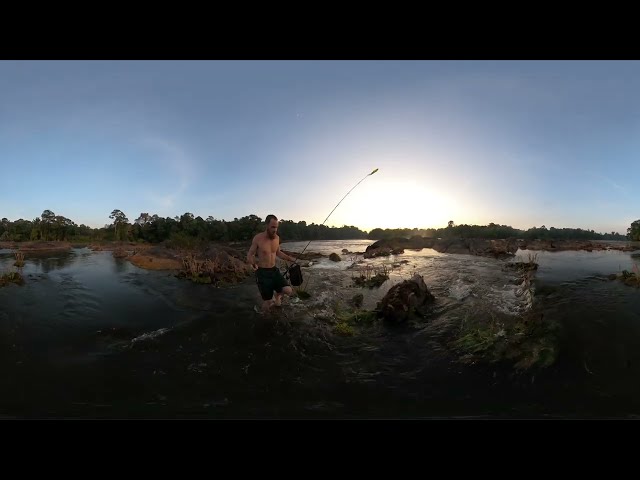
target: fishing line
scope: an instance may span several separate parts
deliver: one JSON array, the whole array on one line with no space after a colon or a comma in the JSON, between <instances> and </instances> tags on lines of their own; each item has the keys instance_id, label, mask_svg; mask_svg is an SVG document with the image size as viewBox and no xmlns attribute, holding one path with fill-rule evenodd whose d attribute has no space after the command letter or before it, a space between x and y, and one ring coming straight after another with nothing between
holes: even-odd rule
<instances>
[{"instance_id":1,"label":"fishing line","mask_svg":"<svg viewBox=\"0 0 640 480\"><path fill-rule=\"evenodd\" d=\"M310 240L302 251L296 257L292 265L285 270L285 275L289 274L292 285L297 286L302 285L302 275L299 264L297 264L297 261L307 248L313 240ZM321 226L323 226L331 215L347 196L363 181L368 177L374 174L378 171L378 167L370 173L366 175L347 192L331 211L322 223Z\"/></svg>"}]
</instances>

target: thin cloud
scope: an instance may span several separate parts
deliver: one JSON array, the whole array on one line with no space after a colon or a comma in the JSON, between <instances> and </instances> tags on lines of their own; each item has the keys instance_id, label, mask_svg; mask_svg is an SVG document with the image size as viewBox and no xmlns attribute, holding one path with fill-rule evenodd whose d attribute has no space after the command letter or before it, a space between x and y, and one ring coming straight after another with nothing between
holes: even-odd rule
<instances>
[{"instance_id":1,"label":"thin cloud","mask_svg":"<svg viewBox=\"0 0 640 480\"><path fill-rule=\"evenodd\" d=\"M177 186L173 191L160 195L156 192L147 192L148 198L158 205L164 208L172 208L189 186L193 175L193 162L179 145L163 138L155 137L147 137L142 142L143 146L161 153L158 157L158 161L166 171L164 172L172 178L177 180Z\"/></svg>"},{"instance_id":2,"label":"thin cloud","mask_svg":"<svg viewBox=\"0 0 640 480\"><path fill-rule=\"evenodd\" d=\"M613 189L618 191L618 192L622 193L625 198L630 198L630 195L627 189L623 186L619 184L612 179L600 174L594 174L590 174L595 178L603 181L609 184Z\"/></svg>"}]
</instances>

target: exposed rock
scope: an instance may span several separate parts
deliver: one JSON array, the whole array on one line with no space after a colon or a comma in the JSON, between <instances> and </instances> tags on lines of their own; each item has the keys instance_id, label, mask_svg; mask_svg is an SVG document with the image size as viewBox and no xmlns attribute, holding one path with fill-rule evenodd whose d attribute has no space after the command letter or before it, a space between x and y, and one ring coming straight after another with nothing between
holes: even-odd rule
<instances>
[{"instance_id":1,"label":"exposed rock","mask_svg":"<svg viewBox=\"0 0 640 480\"><path fill-rule=\"evenodd\" d=\"M410 280L406 280L392 287L384 297L377 305L378 316L392 322L398 323L406 321L413 314L424 315L426 312L426 307L435 300L424 281L422 276L415 274Z\"/></svg>"},{"instance_id":2,"label":"exposed rock","mask_svg":"<svg viewBox=\"0 0 640 480\"><path fill-rule=\"evenodd\" d=\"M520 249L552 251L580 250L589 251L616 250L631 252L638 250L638 246L627 243L618 244L601 241L577 240L530 240L510 238L506 239L442 238L438 239L416 236L410 239L396 238L381 240L375 242L367 247L364 257L369 258L380 256L387 256L404 249L420 250L424 248L431 248L442 253L469 254L499 258L511 257Z\"/></svg>"},{"instance_id":3,"label":"exposed rock","mask_svg":"<svg viewBox=\"0 0 640 480\"><path fill-rule=\"evenodd\" d=\"M324 257L325 256L321 254L316 252L305 252L301 254L297 252L281 249L284 253L295 258L299 260L310 260Z\"/></svg>"},{"instance_id":4,"label":"exposed rock","mask_svg":"<svg viewBox=\"0 0 640 480\"><path fill-rule=\"evenodd\" d=\"M384 256L403 253L405 248L409 248L415 250L419 250L423 248L432 248L437 251L442 253L461 254L471 254L485 256L490 256L498 258L509 256L513 256L518 249L515 239L498 240L480 239L436 239L414 236L410 240L399 238L378 241L367 247L365 254L365 258L371 258L379 256Z\"/></svg>"},{"instance_id":5,"label":"exposed rock","mask_svg":"<svg viewBox=\"0 0 640 480\"><path fill-rule=\"evenodd\" d=\"M128 256L128 252L123 248L119 247L115 249L114 248L112 255L116 258L125 258Z\"/></svg>"},{"instance_id":6,"label":"exposed rock","mask_svg":"<svg viewBox=\"0 0 640 480\"><path fill-rule=\"evenodd\" d=\"M182 262L177 258L163 258L144 253L138 253L127 257L127 260L138 267L151 270L180 270L182 267Z\"/></svg>"},{"instance_id":7,"label":"exposed rock","mask_svg":"<svg viewBox=\"0 0 640 480\"><path fill-rule=\"evenodd\" d=\"M383 246L372 248L372 246L368 246L364 254L364 258L371 258L381 256L389 256L392 252L392 248L388 246Z\"/></svg>"},{"instance_id":8,"label":"exposed rock","mask_svg":"<svg viewBox=\"0 0 640 480\"><path fill-rule=\"evenodd\" d=\"M591 251L618 250L623 251L633 251L639 248L629 244L614 244L600 241L580 240L545 240L541 239L531 240L526 240L520 239L516 241L518 248L532 250L557 251L580 251L578 250Z\"/></svg>"}]
</instances>

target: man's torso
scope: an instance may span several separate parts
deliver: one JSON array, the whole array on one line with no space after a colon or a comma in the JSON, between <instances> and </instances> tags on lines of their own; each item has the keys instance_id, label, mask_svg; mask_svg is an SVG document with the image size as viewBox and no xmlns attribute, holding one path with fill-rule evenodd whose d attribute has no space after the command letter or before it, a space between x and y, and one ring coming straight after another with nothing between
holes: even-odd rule
<instances>
[{"instance_id":1,"label":"man's torso","mask_svg":"<svg viewBox=\"0 0 640 480\"><path fill-rule=\"evenodd\" d=\"M262 268L271 268L275 266L276 262L276 256L279 246L279 236L276 235L275 239L270 239L266 233L262 233L258 235L257 242L258 266Z\"/></svg>"}]
</instances>

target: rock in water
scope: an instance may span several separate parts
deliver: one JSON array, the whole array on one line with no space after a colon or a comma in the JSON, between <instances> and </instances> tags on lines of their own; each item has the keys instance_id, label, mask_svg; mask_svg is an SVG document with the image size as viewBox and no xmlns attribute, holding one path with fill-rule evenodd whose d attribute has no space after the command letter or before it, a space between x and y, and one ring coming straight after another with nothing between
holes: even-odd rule
<instances>
[{"instance_id":1,"label":"rock in water","mask_svg":"<svg viewBox=\"0 0 640 480\"><path fill-rule=\"evenodd\" d=\"M406 280L399 284L393 286L381 301L377 305L378 316L395 323L400 323L406 321L411 315L416 313L420 315L426 313L426 307L436 299L430 292L421 275L415 274L410 280Z\"/></svg>"}]
</instances>

